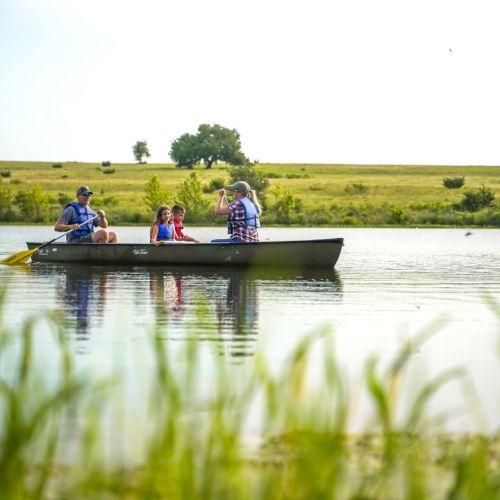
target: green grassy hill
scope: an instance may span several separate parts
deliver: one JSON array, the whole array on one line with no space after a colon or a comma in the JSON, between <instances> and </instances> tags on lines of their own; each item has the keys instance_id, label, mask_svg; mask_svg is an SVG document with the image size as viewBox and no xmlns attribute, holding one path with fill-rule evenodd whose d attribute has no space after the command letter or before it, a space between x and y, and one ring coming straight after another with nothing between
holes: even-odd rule
<instances>
[{"instance_id":1,"label":"green grassy hill","mask_svg":"<svg viewBox=\"0 0 500 500\"><path fill-rule=\"evenodd\" d=\"M261 164L254 167L268 178L270 184L266 192L266 209L262 222L270 224L323 225L363 225L370 226L393 225L480 225L500 227L500 203L496 198L489 206L473 213L460 207L465 191L476 191L483 185L499 198L500 192L500 166L429 166L371 165L285 164ZM155 175L160 179L162 188L168 191L166 202L173 205L180 185L194 171L176 168L173 164L111 164L114 173L106 174L100 164L72 162L62 163L60 168L54 168L51 162L0 161L0 222L50 222L57 217L65 198L73 199L76 188L81 185L89 185L95 194L92 207L106 209L113 224L142 223L151 221L152 213L144 200L146 183ZM49 199L47 209L35 217L31 211L15 201L20 193L29 193L36 185ZM229 180L227 166L217 165L209 170L202 168L194 169L203 187L215 179ZM216 191L202 194L209 207L205 214L189 220L189 224L209 224L213 221L210 212L216 201ZM442 183L443 177L465 177L465 185L459 189L446 189Z\"/></svg>"}]
</instances>

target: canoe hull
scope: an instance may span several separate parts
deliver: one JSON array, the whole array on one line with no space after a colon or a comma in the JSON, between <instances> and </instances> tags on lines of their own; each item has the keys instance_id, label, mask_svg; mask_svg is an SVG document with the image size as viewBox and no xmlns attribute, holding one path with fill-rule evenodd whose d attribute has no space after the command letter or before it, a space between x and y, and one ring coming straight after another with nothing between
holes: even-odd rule
<instances>
[{"instance_id":1,"label":"canoe hull","mask_svg":"<svg viewBox=\"0 0 500 500\"><path fill-rule=\"evenodd\" d=\"M49 245L41 249L31 257L33 262L80 262L96 264L170 265L197 265L249 267L333 267L338 260L343 244L343 238L317 240L227 244L204 243L200 244L182 243L174 243L156 247L148 244L116 244L112 245L94 244L70 244L62 243ZM41 243L27 242L28 249L33 249Z\"/></svg>"}]
</instances>

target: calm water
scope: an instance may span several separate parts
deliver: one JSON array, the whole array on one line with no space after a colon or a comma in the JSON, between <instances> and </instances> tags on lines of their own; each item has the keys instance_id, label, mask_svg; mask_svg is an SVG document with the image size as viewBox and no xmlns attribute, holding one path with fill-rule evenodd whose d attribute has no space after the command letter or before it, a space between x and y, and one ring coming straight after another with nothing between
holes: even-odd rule
<instances>
[{"instance_id":1,"label":"calm water","mask_svg":"<svg viewBox=\"0 0 500 500\"><path fill-rule=\"evenodd\" d=\"M154 325L174 346L194 335L213 347L231 363L244 367L245 361L258 350L263 352L278 368L299 338L325 324L330 325L334 333L339 362L352 380L359 375L368 356L376 352L384 359L393 354L401 343L438 318L444 321L439 333L413 355L412 369L429 377L451 366L465 366L484 406L488 429L494 429L500 421L500 391L490 390L500 374L500 361L495 351L500 337L500 321L484 301L487 294L500 303L500 230L345 229L263 229L260 238L276 240L344 237L345 245L335 270L316 272L252 272L216 268L114 267L36 264L20 268L0 265L0 279L10 285L5 312L7 325L18 326L27 315L49 309L59 310L67 316L72 346L82 366L89 366L98 373L105 373L115 352L147 352ZM44 241L55 237L50 227L0 227L0 258L25 248L25 241ZM470 427L460 388L453 386L443 390L436 404L436 410L454 413L449 419L451 428L465 429ZM147 237L145 228L116 228L123 242L144 242ZM220 228L191 228L190 233L204 241L224 235ZM50 346L44 333L37 336L39 349L50 358ZM207 311L201 320L198 313L201 306Z\"/></svg>"}]
</instances>

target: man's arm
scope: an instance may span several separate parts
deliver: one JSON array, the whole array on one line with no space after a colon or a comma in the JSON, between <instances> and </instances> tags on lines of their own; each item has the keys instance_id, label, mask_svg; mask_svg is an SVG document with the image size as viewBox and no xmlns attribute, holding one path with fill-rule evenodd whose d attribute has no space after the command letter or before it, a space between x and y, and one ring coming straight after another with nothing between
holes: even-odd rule
<instances>
[{"instance_id":1,"label":"man's arm","mask_svg":"<svg viewBox=\"0 0 500 500\"><path fill-rule=\"evenodd\" d=\"M76 230L80 228L80 224L69 224L73 217L73 210L70 206L63 211L63 213L57 221L53 229L58 232L66 232L72 229Z\"/></svg>"},{"instance_id":2,"label":"man's arm","mask_svg":"<svg viewBox=\"0 0 500 500\"><path fill-rule=\"evenodd\" d=\"M105 215L105 213L103 210L99 210L97 213L97 214L99 217L98 223L97 225L102 228L107 228L109 225Z\"/></svg>"}]
</instances>

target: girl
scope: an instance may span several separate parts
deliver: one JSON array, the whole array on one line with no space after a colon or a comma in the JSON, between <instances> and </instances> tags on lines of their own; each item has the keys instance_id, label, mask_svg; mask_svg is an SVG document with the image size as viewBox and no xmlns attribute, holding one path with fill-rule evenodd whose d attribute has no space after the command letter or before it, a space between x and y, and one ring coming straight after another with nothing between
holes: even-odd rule
<instances>
[{"instance_id":1,"label":"girl","mask_svg":"<svg viewBox=\"0 0 500 500\"><path fill-rule=\"evenodd\" d=\"M162 205L157 209L155 222L153 224L150 231L150 241L153 245L158 246L160 242L177 240L177 238L175 234L174 225L172 221L170 208L166 205Z\"/></svg>"}]
</instances>

